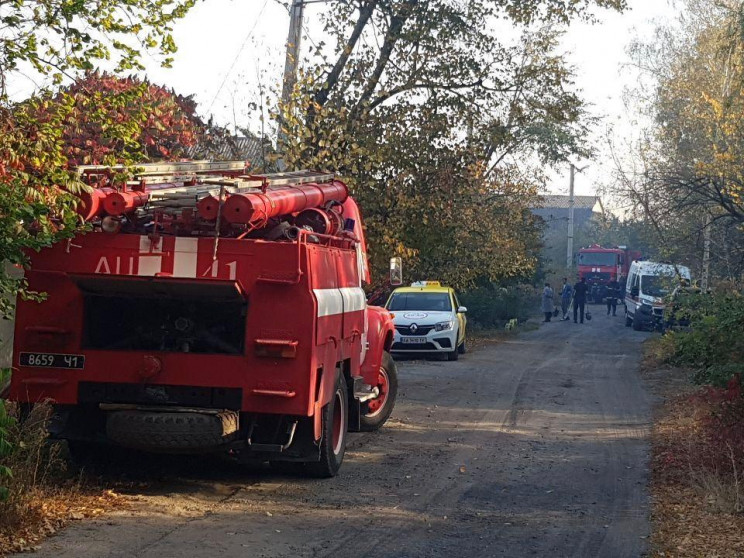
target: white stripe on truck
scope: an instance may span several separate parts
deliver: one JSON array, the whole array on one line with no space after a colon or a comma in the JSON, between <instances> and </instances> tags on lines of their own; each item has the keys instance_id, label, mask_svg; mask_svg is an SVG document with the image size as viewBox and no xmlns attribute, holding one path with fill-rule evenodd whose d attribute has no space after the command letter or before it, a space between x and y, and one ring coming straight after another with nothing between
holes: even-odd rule
<instances>
[{"instance_id":1,"label":"white stripe on truck","mask_svg":"<svg viewBox=\"0 0 744 558\"><path fill-rule=\"evenodd\" d=\"M197 275L197 260L198 238L188 237L176 237L175 240L173 270L173 277L190 278L195 278Z\"/></svg>"},{"instance_id":2,"label":"white stripe on truck","mask_svg":"<svg viewBox=\"0 0 744 558\"><path fill-rule=\"evenodd\" d=\"M139 241L138 276L153 276L162 271L162 247L163 237L158 237L155 243L146 235L141 235Z\"/></svg>"},{"instance_id":3,"label":"white stripe on truck","mask_svg":"<svg viewBox=\"0 0 744 558\"><path fill-rule=\"evenodd\" d=\"M366 296L362 288L356 287L352 288L339 288L344 302L344 312L348 312L363 311L366 307Z\"/></svg>"},{"instance_id":4,"label":"white stripe on truck","mask_svg":"<svg viewBox=\"0 0 744 558\"><path fill-rule=\"evenodd\" d=\"M339 289L312 289L317 301L317 317L323 317L341 314L343 313L343 299Z\"/></svg>"},{"instance_id":5,"label":"white stripe on truck","mask_svg":"<svg viewBox=\"0 0 744 558\"><path fill-rule=\"evenodd\" d=\"M359 287L349 288L312 289L318 304L317 317L322 317L338 315L348 312L363 311L366 307L366 297L363 290Z\"/></svg>"}]
</instances>

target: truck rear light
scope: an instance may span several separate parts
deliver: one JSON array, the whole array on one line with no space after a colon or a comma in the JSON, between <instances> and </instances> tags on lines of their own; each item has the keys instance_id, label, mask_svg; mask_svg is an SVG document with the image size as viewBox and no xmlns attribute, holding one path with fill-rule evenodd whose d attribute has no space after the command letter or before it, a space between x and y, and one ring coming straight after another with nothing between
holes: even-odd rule
<instances>
[{"instance_id":1,"label":"truck rear light","mask_svg":"<svg viewBox=\"0 0 744 558\"><path fill-rule=\"evenodd\" d=\"M296 358L298 341L294 340L259 339L258 339L255 339L255 354L262 357L285 358Z\"/></svg>"}]
</instances>

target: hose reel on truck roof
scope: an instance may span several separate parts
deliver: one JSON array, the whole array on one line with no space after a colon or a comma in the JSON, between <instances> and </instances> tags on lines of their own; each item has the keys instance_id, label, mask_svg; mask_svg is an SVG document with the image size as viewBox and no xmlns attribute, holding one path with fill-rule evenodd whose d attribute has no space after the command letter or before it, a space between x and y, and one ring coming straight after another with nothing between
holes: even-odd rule
<instances>
[{"instance_id":1,"label":"hose reel on truck roof","mask_svg":"<svg viewBox=\"0 0 744 558\"><path fill-rule=\"evenodd\" d=\"M92 189L82 194L79 212L84 219L101 225L104 232L118 232L122 226L141 233L158 234L161 230L165 233L210 236L244 237L249 234L262 235L266 230L287 222L294 226L320 234L337 235L344 229L344 219L339 208L348 198L348 188L332 174L304 170L270 174L248 174L244 163L235 161L222 163L192 162L141 165L132 180L117 181L116 174L127 170L121 167L87 166L77 169L81 177Z\"/></svg>"}]
</instances>

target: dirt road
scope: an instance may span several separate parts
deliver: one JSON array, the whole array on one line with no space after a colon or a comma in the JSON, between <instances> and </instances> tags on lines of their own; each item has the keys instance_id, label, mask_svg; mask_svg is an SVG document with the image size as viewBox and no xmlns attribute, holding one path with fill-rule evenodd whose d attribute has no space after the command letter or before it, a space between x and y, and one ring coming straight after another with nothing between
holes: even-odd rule
<instances>
[{"instance_id":1,"label":"dirt road","mask_svg":"<svg viewBox=\"0 0 744 558\"><path fill-rule=\"evenodd\" d=\"M649 397L644 391L637 372L641 341L648 335L623 327L622 317L607 318L600 312L588 324L556 323L466 355L459 362L409 361L399 362L400 390L398 405L388 425L377 434L352 434L342 472L336 479L319 481L280 475L267 469L248 469L205 459L149 460L128 465L137 472L107 471L110 481L130 488L133 509L78 523L44 543L37 555L46 557L117 556L168 558L231 556L269 557L306 556L422 557L545 556L633 557L643 555L649 531L647 477Z\"/></svg>"}]
</instances>

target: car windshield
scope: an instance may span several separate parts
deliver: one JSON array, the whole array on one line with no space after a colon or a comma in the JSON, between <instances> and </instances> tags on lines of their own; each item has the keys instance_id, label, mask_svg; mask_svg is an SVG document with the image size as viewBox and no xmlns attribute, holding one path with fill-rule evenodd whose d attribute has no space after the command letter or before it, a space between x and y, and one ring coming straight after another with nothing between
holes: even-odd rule
<instances>
[{"instance_id":1,"label":"car windshield","mask_svg":"<svg viewBox=\"0 0 744 558\"><path fill-rule=\"evenodd\" d=\"M673 287L674 278L670 276L646 275L641 275L641 292L646 295L656 297L664 297L672 291Z\"/></svg>"},{"instance_id":2,"label":"car windshield","mask_svg":"<svg viewBox=\"0 0 744 558\"><path fill-rule=\"evenodd\" d=\"M617 262L617 253L585 252L579 254L579 265L598 266L614 266Z\"/></svg>"},{"instance_id":3,"label":"car windshield","mask_svg":"<svg viewBox=\"0 0 744 558\"><path fill-rule=\"evenodd\" d=\"M408 292L406 293L394 293L391 298L387 306L388 310L393 311L405 311L409 310L430 311L451 311L452 308L449 293Z\"/></svg>"}]
</instances>

